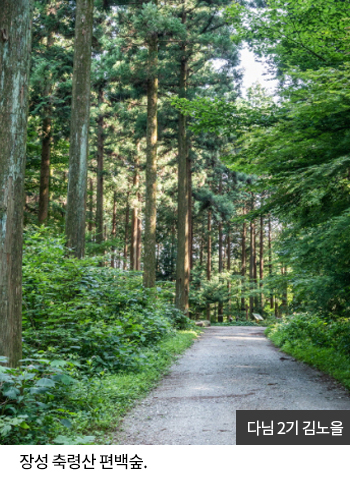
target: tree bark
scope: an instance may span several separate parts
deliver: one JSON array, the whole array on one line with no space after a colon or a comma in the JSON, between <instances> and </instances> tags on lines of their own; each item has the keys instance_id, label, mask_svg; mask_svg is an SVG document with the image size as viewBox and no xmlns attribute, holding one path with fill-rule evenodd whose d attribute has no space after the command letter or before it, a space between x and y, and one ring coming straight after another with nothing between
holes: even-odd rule
<instances>
[{"instance_id":1,"label":"tree bark","mask_svg":"<svg viewBox=\"0 0 350 500\"><path fill-rule=\"evenodd\" d=\"M39 199L38 219L39 223L43 223L48 218L49 200L50 163L51 145L51 123L52 107L49 101L44 107L44 116L42 130L42 139L41 162L40 178ZM51 82L48 77L45 83L44 96L48 101L49 100L52 88ZM47 36L47 47L51 47L53 43L53 37L50 31Z\"/></svg>"},{"instance_id":2,"label":"tree bark","mask_svg":"<svg viewBox=\"0 0 350 500\"><path fill-rule=\"evenodd\" d=\"M252 287L254 282L255 276L255 226L254 221L251 221L250 224L250 279L250 290ZM254 299L252 295L250 293L249 302L249 312L251 318L254 311Z\"/></svg>"},{"instance_id":3,"label":"tree bark","mask_svg":"<svg viewBox=\"0 0 350 500\"><path fill-rule=\"evenodd\" d=\"M141 212L139 215L138 222L138 227L137 246L137 255L136 270L140 271L141 269L141 253L142 247L141 249L142 243L142 237L141 239L142 233L141 216ZM142 194L138 193L138 199L140 208L141 206L141 195ZM140 213L141 211L141 207L139 211Z\"/></svg>"},{"instance_id":4,"label":"tree bark","mask_svg":"<svg viewBox=\"0 0 350 500\"><path fill-rule=\"evenodd\" d=\"M208 212L207 231L207 280L210 281L211 277L211 260L212 254L211 256L212 251L211 232L211 211L209 208ZM207 304L207 320L211 321L210 320L210 304Z\"/></svg>"},{"instance_id":5,"label":"tree bark","mask_svg":"<svg viewBox=\"0 0 350 500\"><path fill-rule=\"evenodd\" d=\"M51 142L51 116L49 115L50 111L48 110L46 111L47 115L43 121L43 127L42 131L43 135L42 141L41 160L40 181L39 196L39 200L38 219L39 223L43 223L48 217L49 199L50 164Z\"/></svg>"},{"instance_id":6,"label":"tree bark","mask_svg":"<svg viewBox=\"0 0 350 500\"><path fill-rule=\"evenodd\" d=\"M127 201L125 219L125 228L124 247L124 258L123 269L126 270L127 268L128 247L129 231L129 196L128 194Z\"/></svg>"},{"instance_id":7,"label":"tree bark","mask_svg":"<svg viewBox=\"0 0 350 500\"><path fill-rule=\"evenodd\" d=\"M147 147L146 170L146 195L145 218L145 235L144 240L145 246L143 283L145 287L150 288L155 287L155 274L156 258L155 254L156 248L156 196L157 156L157 111L158 89L158 35L154 33L149 42L149 56L148 67L149 71L147 89Z\"/></svg>"},{"instance_id":8,"label":"tree bark","mask_svg":"<svg viewBox=\"0 0 350 500\"><path fill-rule=\"evenodd\" d=\"M97 119L97 179L96 202L96 242L100 245L103 241L103 181L104 183L103 174L103 166L104 144L104 136L103 131L104 123L104 119L101 109L99 115ZM100 109L103 102L103 90L100 88L98 92L98 103Z\"/></svg>"},{"instance_id":9,"label":"tree bark","mask_svg":"<svg viewBox=\"0 0 350 500\"><path fill-rule=\"evenodd\" d=\"M0 85L0 114L1 118L0 127L0 355L7 357L8 364L12 367L17 366L22 356L22 247L24 196L24 185L28 96L29 68L31 41L32 3L27 0L2 0L0 10L0 66L1 70Z\"/></svg>"},{"instance_id":10,"label":"tree bark","mask_svg":"<svg viewBox=\"0 0 350 500\"><path fill-rule=\"evenodd\" d=\"M178 160L178 239L177 254L176 277L176 307L188 315L189 303L189 277L190 273L189 264L189 193L187 163L187 147L186 124L186 116L180 113L179 118ZM187 60L183 54L181 62L180 71L179 93L180 97L185 97L187 84Z\"/></svg>"},{"instance_id":11,"label":"tree bark","mask_svg":"<svg viewBox=\"0 0 350 500\"><path fill-rule=\"evenodd\" d=\"M219 241L219 267L218 271L220 275L223 271L223 238L222 225L222 221L220 220L218 225ZM224 301L220 300L218 306L218 322L223 322L223 302ZM220 173L219 188L219 195L223 194L222 193L222 176ZM220 276L219 276L219 280L220 280Z\"/></svg>"},{"instance_id":12,"label":"tree bark","mask_svg":"<svg viewBox=\"0 0 350 500\"><path fill-rule=\"evenodd\" d=\"M138 239L138 194L134 193L136 197L133 202L132 215L131 236L130 263L130 267L133 271L137 269L137 261ZM137 169L135 166L135 170L133 178L133 186L135 191L138 191L139 183L139 174Z\"/></svg>"},{"instance_id":13,"label":"tree bark","mask_svg":"<svg viewBox=\"0 0 350 500\"><path fill-rule=\"evenodd\" d=\"M93 180L91 177L89 180L89 192L90 190L89 197L89 214L88 229L90 233L91 236L90 237L92 241L92 237L93 221Z\"/></svg>"},{"instance_id":14,"label":"tree bark","mask_svg":"<svg viewBox=\"0 0 350 500\"><path fill-rule=\"evenodd\" d=\"M269 262L269 274L271 277L272 273L272 261L271 234L271 218L269 215L268 226L268 242ZM271 294L270 297L270 306L272 310L274 306L273 294Z\"/></svg>"},{"instance_id":15,"label":"tree bark","mask_svg":"<svg viewBox=\"0 0 350 500\"><path fill-rule=\"evenodd\" d=\"M230 228L228 225L227 238L227 252L226 250L227 258L227 271L230 272L231 270L231 243L230 232ZM228 320L231 315L231 282L229 277L228 282L228 310L227 314Z\"/></svg>"},{"instance_id":16,"label":"tree bark","mask_svg":"<svg viewBox=\"0 0 350 500\"><path fill-rule=\"evenodd\" d=\"M113 205L112 224L112 230L111 234L113 240L116 236L116 194L114 191L113 196ZM111 248L111 267L115 268L116 267L116 263L115 248L113 245Z\"/></svg>"},{"instance_id":17,"label":"tree bark","mask_svg":"<svg viewBox=\"0 0 350 500\"><path fill-rule=\"evenodd\" d=\"M242 294L244 294L245 290L244 285L244 281L246 274L246 242L247 232L246 221L243 222L242 235L242 261L241 274L243 278L242 283ZM246 317L248 315L244 296L242 296L241 301L241 307L242 311L246 311ZM243 215L245 215L245 208L243 208Z\"/></svg>"},{"instance_id":18,"label":"tree bark","mask_svg":"<svg viewBox=\"0 0 350 500\"><path fill-rule=\"evenodd\" d=\"M189 267L190 281L191 279L191 271L193 267L193 232L192 209L192 161L190 157L190 146L188 146L187 164L188 186L188 206L189 214L188 218L189 222Z\"/></svg>"},{"instance_id":19,"label":"tree bark","mask_svg":"<svg viewBox=\"0 0 350 500\"><path fill-rule=\"evenodd\" d=\"M262 283L264 275L264 220L262 215L260 218L260 242L259 240L260 245L259 266L259 271L260 287L263 287ZM264 298L262 294L261 295L261 306L263 309L264 305Z\"/></svg>"},{"instance_id":20,"label":"tree bark","mask_svg":"<svg viewBox=\"0 0 350 500\"><path fill-rule=\"evenodd\" d=\"M66 220L65 228L68 247L73 249L74 256L78 258L84 257L85 249L85 213L88 152L88 139L90 108L90 84L91 50L93 15L93 0L77 0L75 36L73 73L72 108L71 117L69 163L69 173Z\"/></svg>"}]
</instances>

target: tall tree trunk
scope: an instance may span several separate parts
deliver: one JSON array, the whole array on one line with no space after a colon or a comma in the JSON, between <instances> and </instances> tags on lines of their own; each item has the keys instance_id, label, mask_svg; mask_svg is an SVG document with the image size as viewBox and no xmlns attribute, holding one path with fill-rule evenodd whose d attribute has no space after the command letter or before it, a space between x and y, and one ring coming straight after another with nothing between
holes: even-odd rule
<instances>
[{"instance_id":1,"label":"tall tree trunk","mask_svg":"<svg viewBox=\"0 0 350 500\"><path fill-rule=\"evenodd\" d=\"M219 225L219 276L223 271L223 240L222 227L222 223L220 220ZM221 299L218 304L218 322L223 322L223 302Z\"/></svg>"},{"instance_id":2,"label":"tall tree trunk","mask_svg":"<svg viewBox=\"0 0 350 500\"><path fill-rule=\"evenodd\" d=\"M142 242L141 233L141 214L139 214L138 223L138 227L137 246L137 257L136 270L140 271L141 269L141 246ZM141 207L141 195L140 193L138 194L139 206ZM141 208L140 208L139 213L141 210Z\"/></svg>"},{"instance_id":3,"label":"tall tree trunk","mask_svg":"<svg viewBox=\"0 0 350 500\"><path fill-rule=\"evenodd\" d=\"M99 115L97 119L97 179L96 202L96 242L100 245L103 241L103 172L104 139L103 129L104 125L104 118L102 114L101 107L103 100L103 91L101 87L98 92Z\"/></svg>"},{"instance_id":4,"label":"tall tree trunk","mask_svg":"<svg viewBox=\"0 0 350 500\"><path fill-rule=\"evenodd\" d=\"M89 192L90 190L89 197L89 215L88 230L90 234L92 233L93 225L93 179L91 178L89 178ZM92 239L92 234L91 236L91 241Z\"/></svg>"},{"instance_id":5,"label":"tall tree trunk","mask_svg":"<svg viewBox=\"0 0 350 500\"><path fill-rule=\"evenodd\" d=\"M129 194L127 197L127 201L125 219L125 229L124 248L124 260L123 269L126 270L127 268L128 247L129 231Z\"/></svg>"},{"instance_id":6,"label":"tall tree trunk","mask_svg":"<svg viewBox=\"0 0 350 500\"><path fill-rule=\"evenodd\" d=\"M46 107L46 115L43 121L43 127L42 131L43 135L42 141L41 160L40 178L39 199L38 219L39 223L43 223L47 219L48 215L49 201L49 191L50 169L51 136L51 121L50 110Z\"/></svg>"},{"instance_id":7,"label":"tall tree trunk","mask_svg":"<svg viewBox=\"0 0 350 500\"><path fill-rule=\"evenodd\" d=\"M135 170L133 178L133 185L135 192L135 197L136 197L133 201L132 217L131 234L131 240L130 263L130 267L133 271L137 269L137 260L138 238L138 193L137 193L139 185L139 172L135 166Z\"/></svg>"},{"instance_id":8,"label":"tall tree trunk","mask_svg":"<svg viewBox=\"0 0 350 500\"><path fill-rule=\"evenodd\" d=\"M211 279L211 268L212 262L211 264L212 256L212 251L211 230L211 211L209 208L208 212L207 233L207 280L210 281ZM211 321L210 320L210 304L207 304L207 320Z\"/></svg>"},{"instance_id":9,"label":"tall tree trunk","mask_svg":"<svg viewBox=\"0 0 350 500\"><path fill-rule=\"evenodd\" d=\"M176 278L176 307L188 315L189 304L188 300L189 292L189 277L190 273L189 264L189 193L188 184L187 159L186 116L180 112L179 117L178 161L178 238L177 255ZM180 97L185 97L187 84L187 60L183 54L180 69L180 89L179 93Z\"/></svg>"},{"instance_id":10,"label":"tall tree trunk","mask_svg":"<svg viewBox=\"0 0 350 500\"><path fill-rule=\"evenodd\" d=\"M145 231L144 242L145 246L144 255L144 266L143 283L145 287L150 288L155 287L155 274L156 258L155 254L156 246L156 187L157 165L157 111L158 89L158 37L155 33L149 42L149 54L148 69L149 71L147 89L147 147L146 170L146 195L145 218Z\"/></svg>"},{"instance_id":11,"label":"tall tree trunk","mask_svg":"<svg viewBox=\"0 0 350 500\"><path fill-rule=\"evenodd\" d=\"M52 89L52 85L49 77L45 84L44 95L47 101L47 102L44 108L44 115L42 131L41 167L40 172L39 204L38 215L38 219L39 223L43 223L48 218L49 200L50 163L51 143L51 123L52 107L49 101L49 99ZM49 32L47 38L47 48L51 47L53 43L53 37L51 32Z\"/></svg>"},{"instance_id":12,"label":"tall tree trunk","mask_svg":"<svg viewBox=\"0 0 350 500\"><path fill-rule=\"evenodd\" d=\"M253 271L254 275L253 277L254 283L253 285L256 291L257 287L257 229L255 221L254 222L254 226L253 237L254 241L253 262ZM259 305L259 298L257 294L256 293L254 299L255 309L258 309Z\"/></svg>"},{"instance_id":13,"label":"tall tree trunk","mask_svg":"<svg viewBox=\"0 0 350 500\"><path fill-rule=\"evenodd\" d=\"M255 275L255 226L254 221L251 221L250 224L250 276L249 274L250 280L250 291L252 288L254 283ZM254 311L254 299L252 295L253 294L250 294L249 301L249 312L251 318Z\"/></svg>"},{"instance_id":14,"label":"tall tree trunk","mask_svg":"<svg viewBox=\"0 0 350 500\"><path fill-rule=\"evenodd\" d=\"M264 220L262 215L260 218L260 242L259 240L260 245L259 266L259 270L260 286L262 289L262 283L264 275ZM262 294L261 295L261 306L263 309L264 305L264 298Z\"/></svg>"},{"instance_id":15,"label":"tall tree trunk","mask_svg":"<svg viewBox=\"0 0 350 500\"><path fill-rule=\"evenodd\" d=\"M204 247L205 241L204 243L205 225L203 218L202 220L202 231L200 235L200 255L199 253L200 264L201 268L203 265L203 259Z\"/></svg>"},{"instance_id":16,"label":"tall tree trunk","mask_svg":"<svg viewBox=\"0 0 350 500\"><path fill-rule=\"evenodd\" d=\"M283 283L282 302L281 306L282 310L282 313L287 314L288 314L288 298L287 293L288 289L287 286L287 282L285 278ZM284 277L287 273L287 271L286 267L282 266L281 271L281 273Z\"/></svg>"},{"instance_id":17,"label":"tall tree trunk","mask_svg":"<svg viewBox=\"0 0 350 500\"><path fill-rule=\"evenodd\" d=\"M32 3L27 0L2 0L0 10L0 66L1 70L0 87L0 174L0 356L7 356L8 364L13 367L17 366L22 355L22 246L24 195L24 185L29 72L29 67L31 44Z\"/></svg>"},{"instance_id":18,"label":"tall tree trunk","mask_svg":"<svg viewBox=\"0 0 350 500\"><path fill-rule=\"evenodd\" d=\"M242 235L242 261L241 274L243 278L242 283L243 285L246 274L246 242L247 232L246 221L243 222ZM241 301L241 307L242 311L246 311L246 318L248 314L248 309L246 309L246 305L244 296L242 296ZM242 294L246 293L245 292L245 289L244 284L242 287ZM245 207L243 210L243 216L245 213Z\"/></svg>"},{"instance_id":19,"label":"tall tree trunk","mask_svg":"<svg viewBox=\"0 0 350 500\"><path fill-rule=\"evenodd\" d=\"M231 234L230 227L228 227L227 238L227 248L226 252L227 256L227 271L230 271L231 269Z\"/></svg>"},{"instance_id":20,"label":"tall tree trunk","mask_svg":"<svg viewBox=\"0 0 350 500\"><path fill-rule=\"evenodd\" d=\"M269 274L271 277L272 273L272 261L271 234L271 218L269 215L268 226L268 244L269 264ZM273 294L270 294L270 306L272 310L274 306Z\"/></svg>"},{"instance_id":21,"label":"tall tree trunk","mask_svg":"<svg viewBox=\"0 0 350 500\"><path fill-rule=\"evenodd\" d=\"M90 108L90 84L91 50L93 11L94 0L77 0L75 36L73 73L72 108L71 117L69 163L69 174L67 204L66 225L65 227L68 247L73 249L74 257L83 258L85 251L85 213L88 152L88 139Z\"/></svg>"},{"instance_id":22,"label":"tall tree trunk","mask_svg":"<svg viewBox=\"0 0 350 500\"><path fill-rule=\"evenodd\" d=\"M190 146L188 147L187 164L188 186L188 202L189 202L188 206L189 214L188 218L189 222L189 274L193 267L193 231L192 208L192 161L190 157ZM191 280L191 275L190 278Z\"/></svg>"},{"instance_id":23,"label":"tall tree trunk","mask_svg":"<svg viewBox=\"0 0 350 500\"><path fill-rule=\"evenodd\" d=\"M227 252L226 250L227 258L227 271L230 272L231 270L231 243L230 232L230 228L228 225L227 240ZM228 280L228 310L227 314L228 318L229 319L231 315L231 282L229 278Z\"/></svg>"},{"instance_id":24,"label":"tall tree trunk","mask_svg":"<svg viewBox=\"0 0 350 500\"><path fill-rule=\"evenodd\" d=\"M116 236L116 194L114 191L113 196L113 206L112 225L112 230L111 234L113 240ZM115 248L113 245L111 248L111 267L115 268L116 267L116 263Z\"/></svg>"},{"instance_id":25,"label":"tall tree trunk","mask_svg":"<svg viewBox=\"0 0 350 500\"><path fill-rule=\"evenodd\" d=\"M176 279L176 264L175 260L176 252L176 225L175 220L172 224L171 237L171 264L170 277L171 281L177 280Z\"/></svg>"},{"instance_id":26,"label":"tall tree trunk","mask_svg":"<svg viewBox=\"0 0 350 500\"><path fill-rule=\"evenodd\" d=\"M218 272L219 270L219 276L223 271L223 237L222 226L222 222L221 219L218 226L219 238L219 267ZM223 322L223 302L221 299L218 304L218 322ZM223 194L222 193L222 174L220 174L219 187L219 195ZM219 279L220 281L220 276Z\"/></svg>"}]
</instances>

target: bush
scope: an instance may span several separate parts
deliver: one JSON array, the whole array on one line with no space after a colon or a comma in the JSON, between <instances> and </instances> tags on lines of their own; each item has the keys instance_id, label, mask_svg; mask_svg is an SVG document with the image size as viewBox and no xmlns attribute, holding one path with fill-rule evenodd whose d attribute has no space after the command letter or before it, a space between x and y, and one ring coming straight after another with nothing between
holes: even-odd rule
<instances>
[{"instance_id":1,"label":"bush","mask_svg":"<svg viewBox=\"0 0 350 500\"><path fill-rule=\"evenodd\" d=\"M160 287L155 291L143 288L140 274L99 266L98 259L90 258L79 260L67 258L63 238L50 236L49 230L41 227L39 231L26 233L23 267L23 299L24 303L23 322L24 353L29 356L39 351L50 359L58 357L75 363L76 368L93 372L135 369L145 362L142 353L143 348L153 346L165 336L172 334L174 328L182 328L192 324L181 312L176 310L166 302ZM164 295L169 296L169 292L166 288Z\"/></svg>"},{"instance_id":2,"label":"bush","mask_svg":"<svg viewBox=\"0 0 350 500\"><path fill-rule=\"evenodd\" d=\"M61 426L70 426L69 410L64 407L65 394L71 385L76 381L61 369L67 362L57 360L51 361L38 356L35 359L23 359L21 370L0 365L0 405L1 409L0 428L0 435L2 443L21 444L30 443L45 444L49 438L53 437L55 430ZM0 357L0 363L6 363L6 358Z\"/></svg>"},{"instance_id":3,"label":"bush","mask_svg":"<svg viewBox=\"0 0 350 500\"><path fill-rule=\"evenodd\" d=\"M51 235L49 228L28 229L25 235L23 263L23 349L24 359L21 368L15 369L0 365L0 439L3 444L25 444L68 443L64 436L56 437L72 425L71 420L76 414L89 415L95 408L87 408L87 400L83 395L95 390L99 380L109 374L138 372L154 365L162 341L174 337L177 329L194 325L189 319L167 302L172 296L168 283L164 288L158 286L156 290L145 289L142 285L140 273L128 272L99 266L100 257L79 260L68 257L63 237ZM84 439L77 442L71 440L69 444L85 444Z\"/></svg>"},{"instance_id":4,"label":"bush","mask_svg":"<svg viewBox=\"0 0 350 500\"><path fill-rule=\"evenodd\" d=\"M311 345L316 347L329 348L346 355L350 357L350 320L345 318L333 320L322 318L318 316L305 313L301 313L287 317L281 322L269 327L266 331L267 335L273 340L275 344L281 347L287 344L293 346Z\"/></svg>"}]
</instances>

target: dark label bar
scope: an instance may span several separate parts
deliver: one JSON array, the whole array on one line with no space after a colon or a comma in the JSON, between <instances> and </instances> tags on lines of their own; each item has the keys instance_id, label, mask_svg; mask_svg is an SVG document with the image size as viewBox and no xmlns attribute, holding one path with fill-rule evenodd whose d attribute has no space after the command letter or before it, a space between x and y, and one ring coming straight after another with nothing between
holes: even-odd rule
<instances>
[{"instance_id":1,"label":"dark label bar","mask_svg":"<svg viewBox=\"0 0 350 500\"><path fill-rule=\"evenodd\" d=\"M287 410L236 410L236 445L243 445L350 445L350 410Z\"/></svg>"}]
</instances>

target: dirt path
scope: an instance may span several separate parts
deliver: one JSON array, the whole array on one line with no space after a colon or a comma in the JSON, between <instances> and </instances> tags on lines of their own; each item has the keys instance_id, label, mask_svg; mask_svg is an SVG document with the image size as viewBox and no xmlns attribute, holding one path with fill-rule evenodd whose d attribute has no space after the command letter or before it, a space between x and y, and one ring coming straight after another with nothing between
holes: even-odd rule
<instances>
[{"instance_id":1,"label":"dirt path","mask_svg":"<svg viewBox=\"0 0 350 500\"><path fill-rule=\"evenodd\" d=\"M309 410L350 409L350 394L327 377L277 350L263 334L263 328L253 327L211 327L205 329L204 333L174 366L158 387L125 418L121 429L116 436L116 443L121 444L168 445L228 445L235 444L235 409L275 409L286 410L299 409Z\"/></svg>"}]
</instances>

